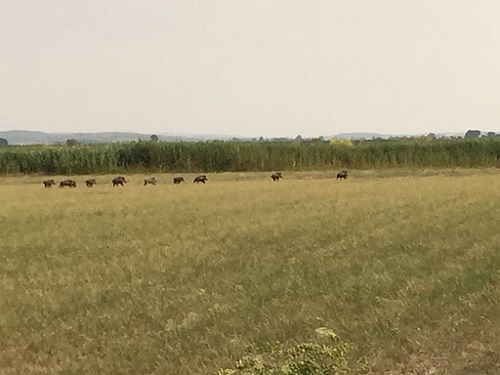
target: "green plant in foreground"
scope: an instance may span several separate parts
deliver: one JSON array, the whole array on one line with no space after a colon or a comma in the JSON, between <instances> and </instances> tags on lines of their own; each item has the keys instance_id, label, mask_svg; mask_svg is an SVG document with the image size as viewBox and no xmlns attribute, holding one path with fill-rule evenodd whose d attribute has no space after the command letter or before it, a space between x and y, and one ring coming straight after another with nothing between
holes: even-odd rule
<instances>
[{"instance_id":1,"label":"green plant in foreground","mask_svg":"<svg viewBox=\"0 0 500 375\"><path fill-rule=\"evenodd\" d=\"M328 375L343 374L349 371L348 359L347 358L352 346L347 342L339 338L332 330L323 327L317 329L316 332L320 337L320 343L314 343L310 342L300 343L290 348L286 348L278 342L266 344L258 350L254 348L249 348L249 354L237 361L235 365L235 369L222 369L217 372L217 375L314 375Z\"/></svg>"}]
</instances>

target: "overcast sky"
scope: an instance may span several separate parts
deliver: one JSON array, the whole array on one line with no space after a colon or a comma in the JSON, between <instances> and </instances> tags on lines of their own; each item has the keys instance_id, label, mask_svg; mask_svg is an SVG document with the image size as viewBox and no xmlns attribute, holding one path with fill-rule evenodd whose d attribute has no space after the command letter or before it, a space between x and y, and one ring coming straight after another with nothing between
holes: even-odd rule
<instances>
[{"instance_id":1,"label":"overcast sky","mask_svg":"<svg viewBox=\"0 0 500 375\"><path fill-rule=\"evenodd\" d=\"M246 136L320 136L344 132L415 133L465 131L470 128L500 131L500 1L494 0L212 0L0 0L0 130L25 129L53 132L133 131L151 133L224 134Z\"/></svg>"}]
</instances>

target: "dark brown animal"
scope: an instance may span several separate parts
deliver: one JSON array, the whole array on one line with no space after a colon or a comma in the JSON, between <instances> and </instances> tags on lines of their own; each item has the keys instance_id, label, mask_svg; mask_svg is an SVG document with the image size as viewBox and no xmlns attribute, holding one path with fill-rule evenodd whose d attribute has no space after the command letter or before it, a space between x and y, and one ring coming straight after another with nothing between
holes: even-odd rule
<instances>
[{"instance_id":1,"label":"dark brown animal","mask_svg":"<svg viewBox=\"0 0 500 375\"><path fill-rule=\"evenodd\" d=\"M156 181L154 177L152 178L144 179L144 186L148 185L149 184L156 185Z\"/></svg>"},{"instance_id":2,"label":"dark brown animal","mask_svg":"<svg viewBox=\"0 0 500 375\"><path fill-rule=\"evenodd\" d=\"M180 183L184 182L184 178L182 177L174 177L173 179L173 183L176 184L182 184Z\"/></svg>"},{"instance_id":3,"label":"dark brown animal","mask_svg":"<svg viewBox=\"0 0 500 375\"><path fill-rule=\"evenodd\" d=\"M77 186L76 181L72 180L63 180L65 181L61 181L59 187L62 188L66 187L66 186L70 188L76 188Z\"/></svg>"},{"instance_id":4,"label":"dark brown animal","mask_svg":"<svg viewBox=\"0 0 500 375\"><path fill-rule=\"evenodd\" d=\"M97 184L96 180L94 179L87 179L85 182L86 186L90 188L94 186L93 185Z\"/></svg>"},{"instance_id":5,"label":"dark brown animal","mask_svg":"<svg viewBox=\"0 0 500 375\"><path fill-rule=\"evenodd\" d=\"M44 186L45 188L49 188L53 186L54 185L56 185L55 181L52 178L51 180L47 180L43 181Z\"/></svg>"},{"instance_id":6,"label":"dark brown animal","mask_svg":"<svg viewBox=\"0 0 500 375\"><path fill-rule=\"evenodd\" d=\"M337 176L336 179L338 180L347 179L348 176L347 171L342 171L338 173L337 172Z\"/></svg>"},{"instance_id":7,"label":"dark brown animal","mask_svg":"<svg viewBox=\"0 0 500 375\"><path fill-rule=\"evenodd\" d=\"M278 172L274 173L271 177L274 183L275 182L276 182L280 180L280 178L284 178L283 177L281 173L282 172Z\"/></svg>"},{"instance_id":8,"label":"dark brown animal","mask_svg":"<svg viewBox=\"0 0 500 375\"><path fill-rule=\"evenodd\" d=\"M118 176L112 180L113 187L120 185L120 186L124 186L124 182L125 183L129 182L122 176Z\"/></svg>"},{"instance_id":9,"label":"dark brown animal","mask_svg":"<svg viewBox=\"0 0 500 375\"><path fill-rule=\"evenodd\" d=\"M208 181L208 179L206 175L202 175L195 177L194 182L195 183L200 183L200 182L204 184L205 184L206 181Z\"/></svg>"}]
</instances>

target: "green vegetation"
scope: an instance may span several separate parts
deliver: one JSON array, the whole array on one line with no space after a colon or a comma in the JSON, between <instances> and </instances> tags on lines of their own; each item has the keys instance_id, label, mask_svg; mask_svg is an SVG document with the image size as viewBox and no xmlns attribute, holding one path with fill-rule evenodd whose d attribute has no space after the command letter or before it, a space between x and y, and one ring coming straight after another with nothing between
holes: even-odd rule
<instances>
[{"instance_id":1,"label":"green vegetation","mask_svg":"<svg viewBox=\"0 0 500 375\"><path fill-rule=\"evenodd\" d=\"M313 342L301 343L285 349L281 343L267 343L258 348L252 347L249 348L249 353L236 362L234 369L222 369L217 372L217 375L329 375L345 374L357 370L366 370L362 361L355 369L350 368L347 357L348 354L351 349L349 343L341 340L334 332L326 328L317 328L316 332L321 336L326 337L321 344Z\"/></svg>"},{"instance_id":2,"label":"green vegetation","mask_svg":"<svg viewBox=\"0 0 500 375\"><path fill-rule=\"evenodd\" d=\"M213 374L223 368L232 368L246 356L248 346L260 347L267 342L281 342L283 350L300 347L304 343L319 344L315 330L325 326L352 344L349 361L365 358L371 373L446 374L483 374L497 369L500 362L500 233L495 225L500 209L500 176L496 169L484 171L460 170L415 177L390 177L393 172L351 171L348 181L336 181L326 172L284 173L284 179L273 184L268 173L210 174L208 184L193 184L190 174L183 185L172 185L172 175L156 175L158 185L142 187L144 175L130 176L126 187L112 188L109 176L100 176L94 189L82 187L83 177L77 177L78 189L43 188L40 177L9 177L0 179L0 354L0 374L115 374ZM262 358L271 365L290 358L290 352L279 351L275 362Z\"/></svg>"},{"instance_id":3,"label":"green vegetation","mask_svg":"<svg viewBox=\"0 0 500 375\"><path fill-rule=\"evenodd\" d=\"M410 139L404 140L334 141L246 142L209 141L205 142L155 142L145 141L99 145L47 146L13 146L0 149L0 174L82 174L161 172L218 172L288 170L327 170L334 168L369 169L373 168L414 167L500 167L500 138L482 138L480 139Z\"/></svg>"}]
</instances>

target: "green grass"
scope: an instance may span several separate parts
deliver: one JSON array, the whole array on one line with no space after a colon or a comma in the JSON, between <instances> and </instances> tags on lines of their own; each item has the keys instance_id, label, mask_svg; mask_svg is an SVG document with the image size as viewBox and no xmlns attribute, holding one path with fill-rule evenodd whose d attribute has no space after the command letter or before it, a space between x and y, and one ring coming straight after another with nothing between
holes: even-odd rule
<instances>
[{"instance_id":1,"label":"green grass","mask_svg":"<svg viewBox=\"0 0 500 375\"><path fill-rule=\"evenodd\" d=\"M109 176L98 176L98 185L89 190L82 185L84 177L78 177L78 189L42 188L42 177L13 177L0 179L0 374L209 374L241 357L247 345L279 340L289 343L313 339L315 328L326 326L354 344L356 356L367 356L373 373L441 371L445 373L477 373L497 369L500 362L500 230L500 174L495 170L420 171L417 176L395 177L410 174L400 170L395 172L357 171L346 181L334 181L328 173L284 174L284 180L274 184L267 174L211 174L206 185L193 184L191 174L184 185L173 186L170 175L157 175L158 186L141 187L143 176L131 176L129 185L112 189Z\"/></svg>"}]
</instances>

